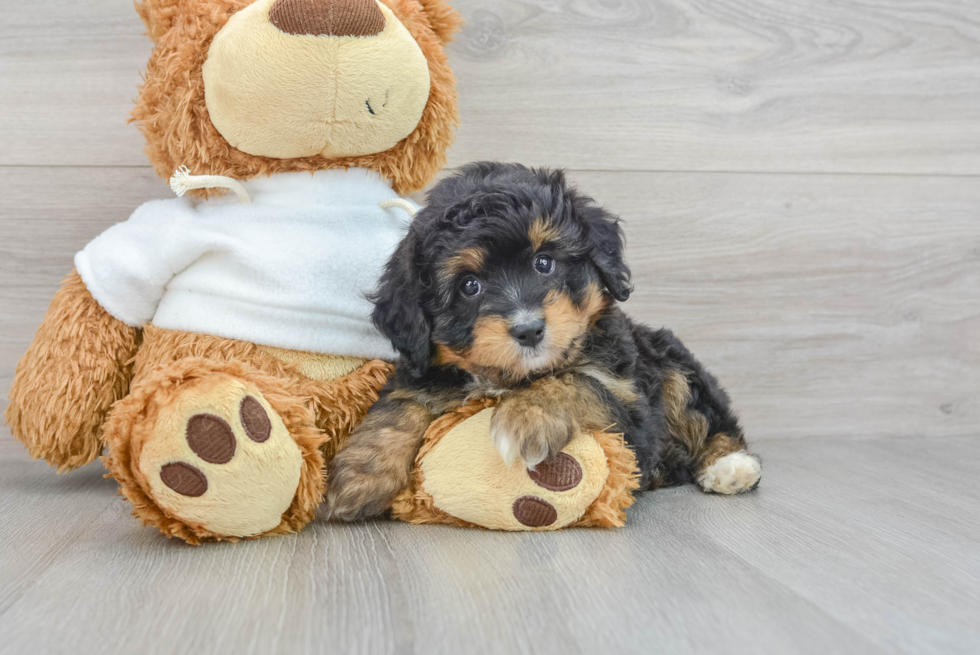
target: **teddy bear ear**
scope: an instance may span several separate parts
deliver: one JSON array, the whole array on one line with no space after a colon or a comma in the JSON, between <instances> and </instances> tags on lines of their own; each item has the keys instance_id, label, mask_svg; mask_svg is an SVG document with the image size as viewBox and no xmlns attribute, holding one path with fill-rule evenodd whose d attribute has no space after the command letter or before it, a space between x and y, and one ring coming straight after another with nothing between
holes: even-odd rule
<instances>
[{"instance_id":1,"label":"teddy bear ear","mask_svg":"<svg viewBox=\"0 0 980 655\"><path fill-rule=\"evenodd\" d=\"M455 33L463 23L462 16L445 0L418 0L427 16L432 30L443 43L451 42Z\"/></svg>"},{"instance_id":2,"label":"teddy bear ear","mask_svg":"<svg viewBox=\"0 0 980 655\"><path fill-rule=\"evenodd\" d=\"M180 3L186 0L137 0L135 7L146 27L148 35L155 44L164 36L171 27L177 14Z\"/></svg>"}]
</instances>

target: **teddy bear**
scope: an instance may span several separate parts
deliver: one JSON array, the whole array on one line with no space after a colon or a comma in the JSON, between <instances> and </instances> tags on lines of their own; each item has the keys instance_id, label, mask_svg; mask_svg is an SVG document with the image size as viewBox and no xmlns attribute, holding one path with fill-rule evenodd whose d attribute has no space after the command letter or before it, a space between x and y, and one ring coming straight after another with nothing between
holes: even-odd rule
<instances>
[{"instance_id":1,"label":"teddy bear","mask_svg":"<svg viewBox=\"0 0 980 655\"><path fill-rule=\"evenodd\" d=\"M30 453L66 473L100 457L139 520L187 543L254 538L298 531L313 519L324 495L325 466L369 409L392 369L395 352L370 322L369 294L417 206L402 196L422 189L443 168L458 120L455 80L443 49L461 22L446 0L144 0L136 5L154 47L132 116L147 141L145 151L159 176L170 182L178 198L146 202L126 221L110 228L80 251L15 374L5 420ZM493 400L468 405L441 418L429 431L409 487L397 500L392 513L402 520L516 530L556 529L570 525L621 525L636 481L630 453L616 435L579 435L555 462L534 472L506 468L490 449L487 422ZM453 446L483 439L485 450Z\"/></svg>"}]
</instances>

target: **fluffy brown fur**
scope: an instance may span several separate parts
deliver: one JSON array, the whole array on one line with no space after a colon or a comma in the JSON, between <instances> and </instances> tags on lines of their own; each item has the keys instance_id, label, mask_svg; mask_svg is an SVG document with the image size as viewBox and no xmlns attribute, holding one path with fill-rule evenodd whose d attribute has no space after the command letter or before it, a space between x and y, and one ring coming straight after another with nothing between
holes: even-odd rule
<instances>
[{"instance_id":1,"label":"fluffy brown fur","mask_svg":"<svg viewBox=\"0 0 980 655\"><path fill-rule=\"evenodd\" d=\"M558 452L567 445L577 431L597 432L611 426L615 423L600 396L591 388L581 384L576 375L561 374L554 376L539 378L525 387L502 396L494 417L493 431L495 439L498 432L509 436L519 446L519 454L524 461L537 463Z\"/></svg>"},{"instance_id":2,"label":"fluffy brown fur","mask_svg":"<svg viewBox=\"0 0 980 655\"><path fill-rule=\"evenodd\" d=\"M152 369L188 358L205 358L209 360L230 362L237 361L277 378L288 381L293 392L310 403L314 409L316 425L324 432L327 438L322 445L329 458L346 440L352 427L362 420L370 407L378 400L378 394L392 370L391 364L378 360L371 361L358 369L338 379L326 381L311 380L302 375L296 365L284 362L253 343L200 334L166 330L148 325L145 329L144 342L135 359L133 376L137 380L149 373Z\"/></svg>"},{"instance_id":3,"label":"fluffy brown fur","mask_svg":"<svg viewBox=\"0 0 980 655\"><path fill-rule=\"evenodd\" d=\"M683 444L686 457L690 462L695 474L699 475L719 458L746 448L744 436L736 432L735 437L723 432L710 432L708 420L704 414L692 408L692 395L690 385L686 377L678 371L672 371L667 375L663 386L664 412L668 427L675 439ZM666 451L670 452L669 443Z\"/></svg>"},{"instance_id":4,"label":"fluffy brown fur","mask_svg":"<svg viewBox=\"0 0 980 655\"><path fill-rule=\"evenodd\" d=\"M329 477L340 482L331 488L343 487L345 495L343 500L335 496L327 500L331 512L344 517L346 507L350 502L360 507L369 506L371 502L379 502L378 506L370 506L371 514L378 514L385 510L391 499L409 485L413 459L420 447L426 430L434 417L425 407L412 401L393 399L388 395L373 407L369 418L356 428L349 444L330 463ZM356 437L359 431L363 433L363 438Z\"/></svg>"},{"instance_id":5,"label":"fluffy brown fur","mask_svg":"<svg viewBox=\"0 0 980 655\"><path fill-rule=\"evenodd\" d=\"M592 433L605 454L609 473L604 486L598 497L589 507L580 519L572 523L570 527L622 527L626 520L626 511L634 502L634 492L640 487L640 473L635 456L625 443L622 434L603 431Z\"/></svg>"},{"instance_id":6,"label":"fluffy brown fur","mask_svg":"<svg viewBox=\"0 0 980 655\"><path fill-rule=\"evenodd\" d=\"M446 43L451 42L463 22L461 15L443 0L418 0L424 9L430 27L439 39Z\"/></svg>"},{"instance_id":7,"label":"fluffy brown fur","mask_svg":"<svg viewBox=\"0 0 980 655\"><path fill-rule=\"evenodd\" d=\"M329 159L319 156L284 160L250 155L232 147L212 124L205 103L202 69L212 39L231 16L250 4L250 0L146 0L136 6L155 45L132 116L147 140L145 151L159 176L167 180L179 166L187 165L193 174L225 175L241 180L274 173L357 167L374 170L392 181L393 187L399 193L410 193L424 187L442 168L458 122L454 77L448 65L443 45L459 25L461 19L443 0L383 0L414 37L428 61L431 85L429 99L418 126L410 135L386 152L363 156Z\"/></svg>"},{"instance_id":8,"label":"fluffy brown fur","mask_svg":"<svg viewBox=\"0 0 980 655\"><path fill-rule=\"evenodd\" d=\"M52 300L44 320L27 352L17 365L5 417L15 438L26 445L31 457L44 459L62 473L90 463L102 452L101 430L110 406L128 393L131 371L131 361L140 344L141 331L129 327L109 315L92 297L77 272L71 271Z\"/></svg>"}]
</instances>

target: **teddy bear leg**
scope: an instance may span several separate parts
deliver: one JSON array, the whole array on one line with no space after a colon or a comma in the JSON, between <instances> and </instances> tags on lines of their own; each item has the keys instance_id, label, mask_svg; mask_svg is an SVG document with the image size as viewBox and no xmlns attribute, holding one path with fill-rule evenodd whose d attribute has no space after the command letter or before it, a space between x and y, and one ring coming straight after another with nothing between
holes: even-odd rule
<instances>
[{"instance_id":1,"label":"teddy bear leg","mask_svg":"<svg viewBox=\"0 0 980 655\"><path fill-rule=\"evenodd\" d=\"M241 363L189 358L156 368L134 384L129 396L113 406L104 434L109 451L105 461L111 475L119 481L122 493L132 502L134 515L168 535L196 544L203 539L239 539L296 531L312 519L323 494L323 456L319 447L325 439L316 427L313 409L291 388L295 382L273 376Z\"/></svg>"},{"instance_id":2,"label":"teddy bear leg","mask_svg":"<svg viewBox=\"0 0 980 655\"><path fill-rule=\"evenodd\" d=\"M395 517L418 523L446 523L515 531L554 530L574 525L620 526L625 519L624 509L633 503L632 492L638 485L635 459L619 435L579 433L558 455L529 470L519 461L508 467L493 445L489 430L494 408L465 407L458 412L441 417L429 429L417 462L414 487L396 500L393 510Z\"/></svg>"}]
</instances>

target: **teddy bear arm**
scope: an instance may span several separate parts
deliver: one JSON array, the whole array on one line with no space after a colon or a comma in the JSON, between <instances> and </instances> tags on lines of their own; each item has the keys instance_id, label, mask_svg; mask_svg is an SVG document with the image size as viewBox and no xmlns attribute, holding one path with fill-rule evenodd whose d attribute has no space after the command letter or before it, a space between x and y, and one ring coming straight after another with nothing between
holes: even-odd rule
<instances>
[{"instance_id":1,"label":"teddy bear arm","mask_svg":"<svg viewBox=\"0 0 980 655\"><path fill-rule=\"evenodd\" d=\"M131 362L140 343L141 331L114 318L92 297L77 271L73 269L55 295L30 347L17 365L5 417L15 438L24 443L32 457L44 459L61 471L71 470L91 462L102 452L101 428L111 404L127 394L131 375Z\"/></svg>"}]
</instances>

